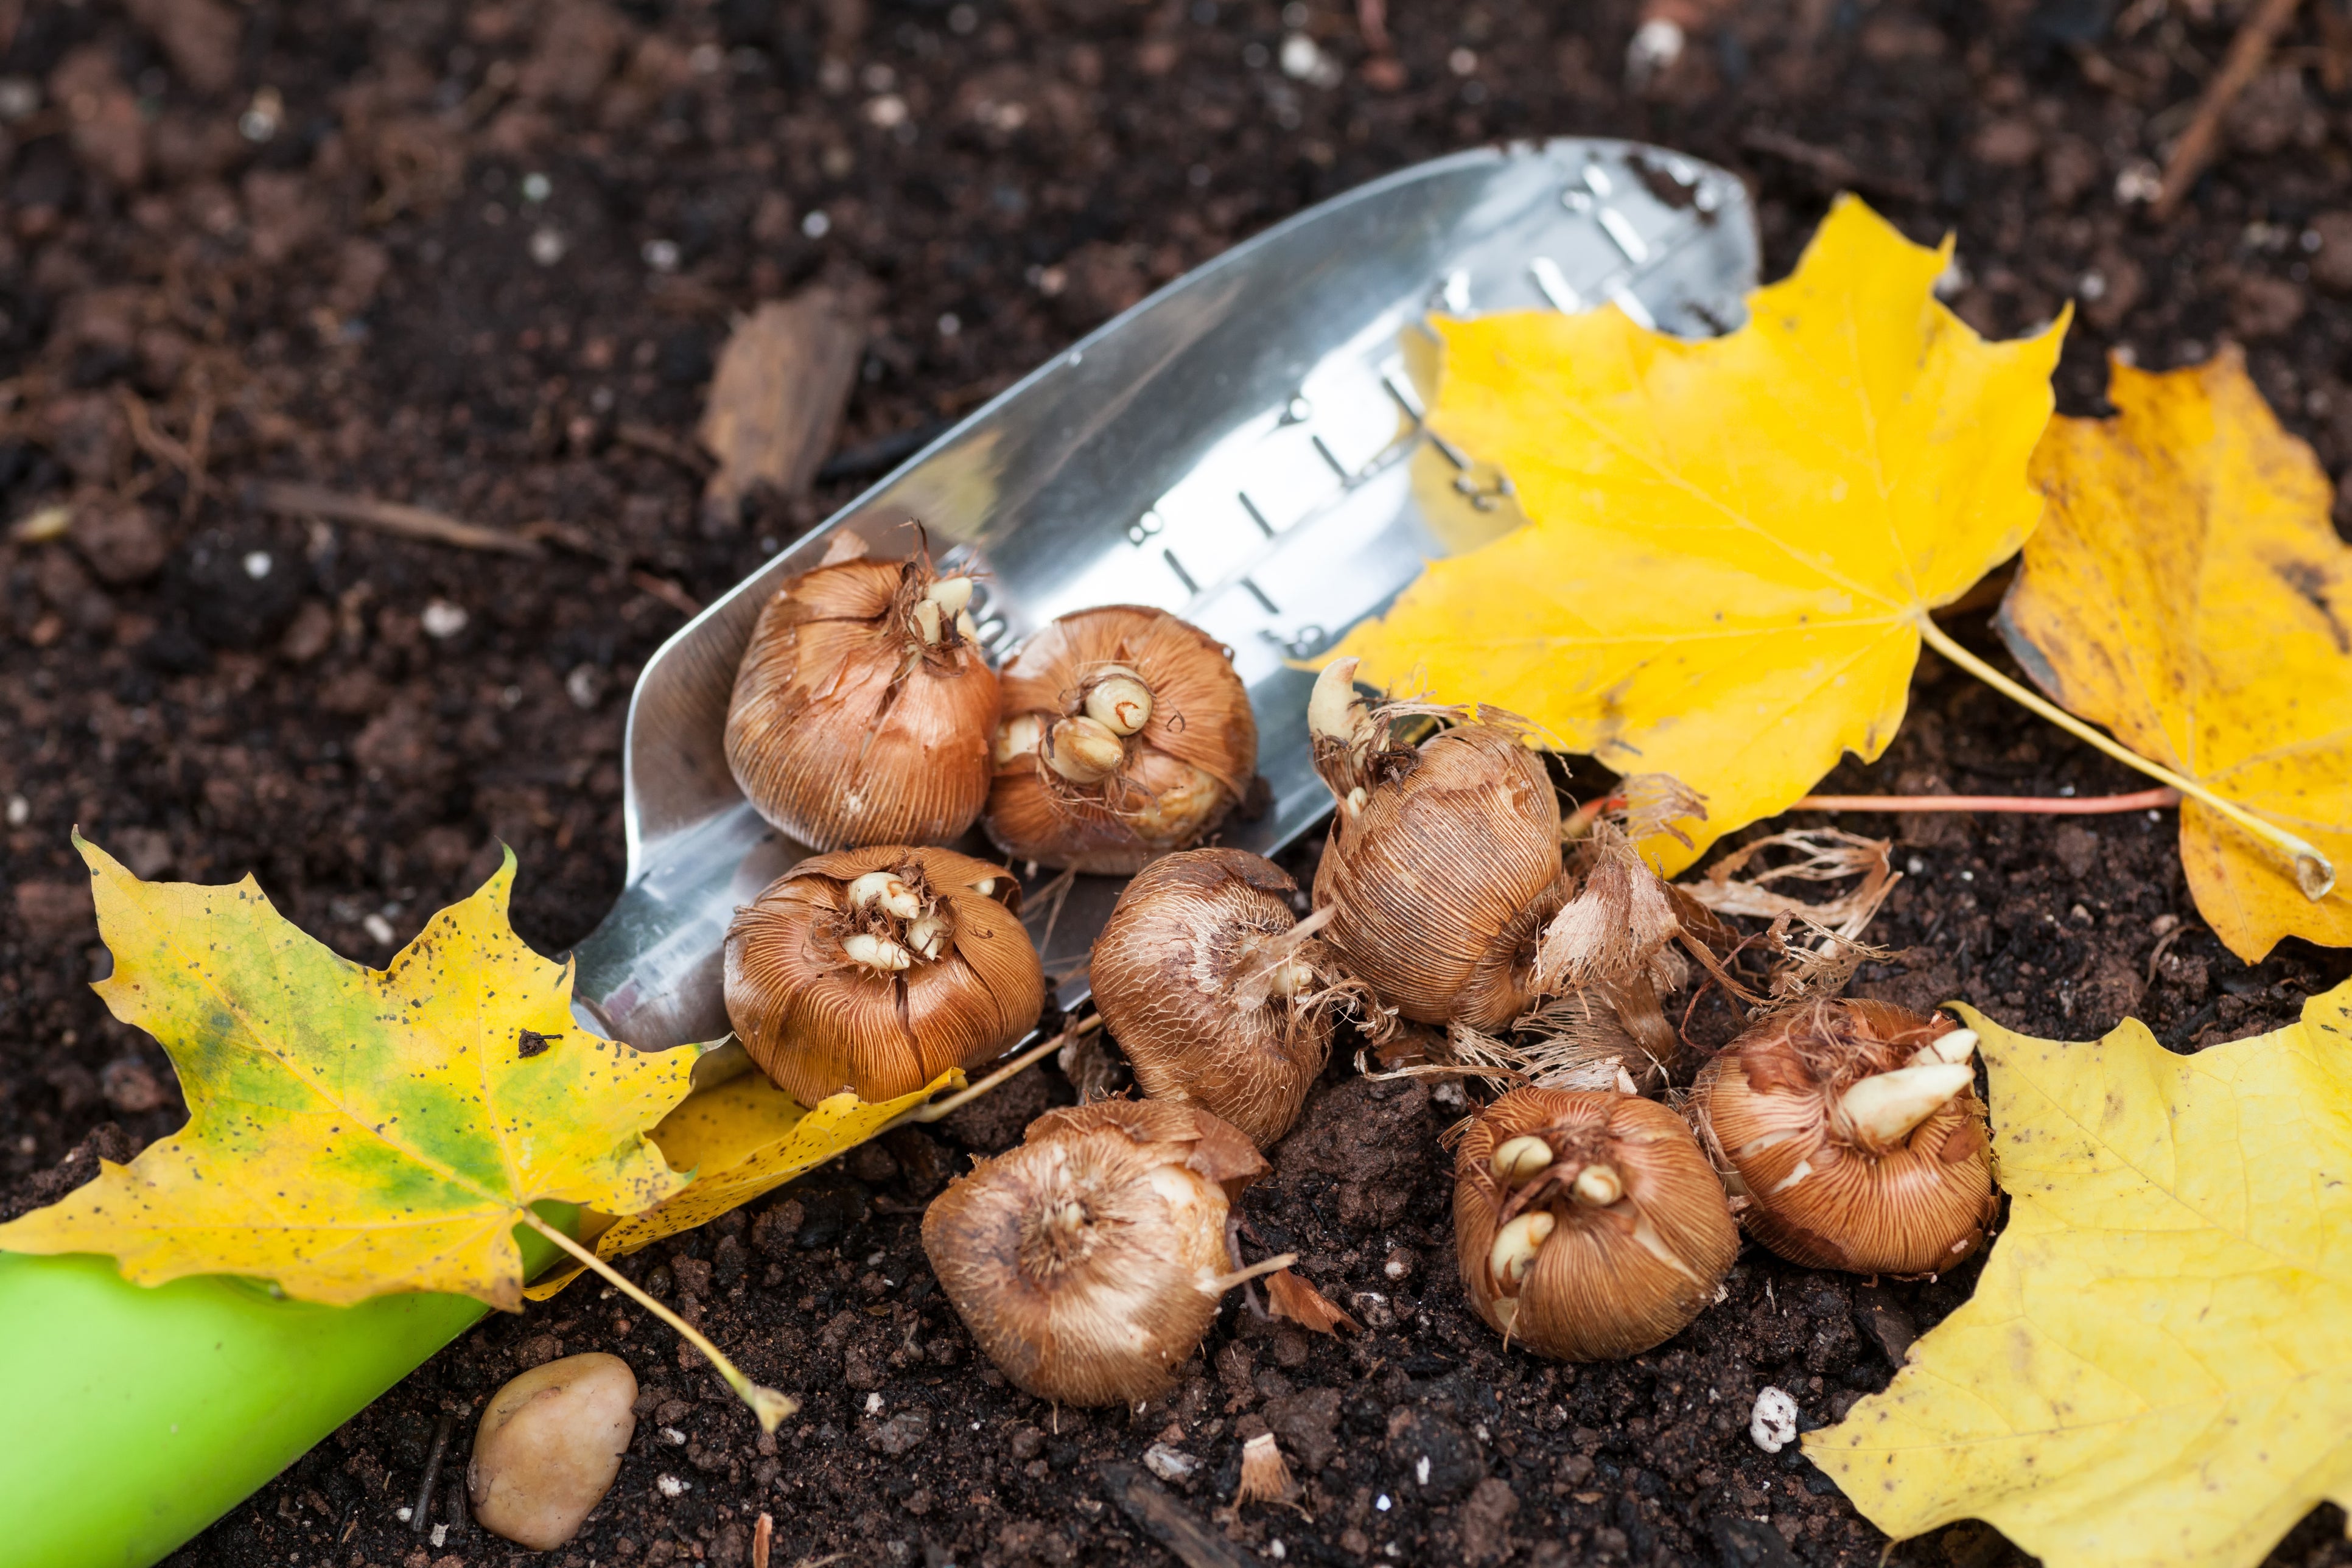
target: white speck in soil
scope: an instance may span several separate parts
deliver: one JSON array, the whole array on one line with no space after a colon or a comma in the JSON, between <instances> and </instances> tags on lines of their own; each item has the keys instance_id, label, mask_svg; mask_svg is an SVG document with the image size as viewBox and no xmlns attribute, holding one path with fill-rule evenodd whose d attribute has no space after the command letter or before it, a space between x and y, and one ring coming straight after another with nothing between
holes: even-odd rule
<instances>
[{"instance_id":1,"label":"white speck in soil","mask_svg":"<svg viewBox=\"0 0 2352 1568\"><path fill-rule=\"evenodd\" d=\"M1375 1501L1375 1506L1378 1510L1383 1512L1390 1511L1393 1506L1391 1498L1387 1494L1379 1494Z\"/></svg>"},{"instance_id":2,"label":"white speck in soil","mask_svg":"<svg viewBox=\"0 0 2352 1568\"><path fill-rule=\"evenodd\" d=\"M663 1426L661 1430L663 1436L675 1446L683 1446L688 1441L688 1437L682 1431L674 1426Z\"/></svg>"},{"instance_id":3,"label":"white speck in soil","mask_svg":"<svg viewBox=\"0 0 2352 1568\"><path fill-rule=\"evenodd\" d=\"M801 228L804 237L813 239L822 238L830 231L831 220L824 209L812 209L802 220Z\"/></svg>"},{"instance_id":4,"label":"white speck in soil","mask_svg":"<svg viewBox=\"0 0 2352 1568\"><path fill-rule=\"evenodd\" d=\"M566 694L574 706L583 710L593 710L600 702L604 691L604 676L594 664L584 662L574 667L565 679Z\"/></svg>"},{"instance_id":5,"label":"white speck in soil","mask_svg":"<svg viewBox=\"0 0 2352 1568\"><path fill-rule=\"evenodd\" d=\"M884 1406L883 1396L878 1393L868 1393L865 1407L866 1414L873 1415L880 1413Z\"/></svg>"},{"instance_id":6,"label":"white speck in soil","mask_svg":"<svg viewBox=\"0 0 2352 1568\"><path fill-rule=\"evenodd\" d=\"M29 820L31 807L28 801L23 795L12 794L7 797L5 813L6 824L11 826L21 826Z\"/></svg>"},{"instance_id":7,"label":"white speck in soil","mask_svg":"<svg viewBox=\"0 0 2352 1568\"><path fill-rule=\"evenodd\" d=\"M421 614L420 624L426 635L437 640L445 640L463 631L469 621L467 612L461 606L443 599L436 598L428 603Z\"/></svg>"},{"instance_id":8,"label":"white speck in soil","mask_svg":"<svg viewBox=\"0 0 2352 1568\"><path fill-rule=\"evenodd\" d=\"M242 560L242 567L249 578L257 581L268 577L274 565L273 557L267 551L254 551L247 553Z\"/></svg>"},{"instance_id":9,"label":"white speck in soil","mask_svg":"<svg viewBox=\"0 0 2352 1568\"><path fill-rule=\"evenodd\" d=\"M535 264L543 267L551 267L562 259L567 248L566 243L562 235L551 227L542 226L534 230L528 246L529 254Z\"/></svg>"},{"instance_id":10,"label":"white speck in soil","mask_svg":"<svg viewBox=\"0 0 2352 1568\"><path fill-rule=\"evenodd\" d=\"M690 1484L675 1475L664 1474L656 1479L656 1489L661 1495L673 1500L682 1496L690 1489Z\"/></svg>"},{"instance_id":11,"label":"white speck in soil","mask_svg":"<svg viewBox=\"0 0 2352 1568\"><path fill-rule=\"evenodd\" d=\"M1923 874L1927 867L1924 858L1915 855L1908 858L1906 864L1906 872L1910 875L1916 876Z\"/></svg>"},{"instance_id":12,"label":"white speck in soil","mask_svg":"<svg viewBox=\"0 0 2352 1568\"><path fill-rule=\"evenodd\" d=\"M667 273L675 271L680 262L680 250L676 242L666 238L656 238L646 242L642 248L642 258L648 266L657 272Z\"/></svg>"},{"instance_id":13,"label":"white speck in soil","mask_svg":"<svg viewBox=\"0 0 2352 1568\"><path fill-rule=\"evenodd\" d=\"M388 945L394 940L395 932L389 921L380 913L370 912L362 921L362 928L371 939L380 944Z\"/></svg>"},{"instance_id":14,"label":"white speck in soil","mask_svg":"<svg viewBox=\"0 0 2352 1568\"><path fill-rule=\"evenodd\" d=\"M1792 1395L1776 1386L1768 1386L1759 1391L1752 1410L1748 1433L1758 1447L1768 1453L1778 1453L1797 1437L1798 1405Z\"/></svg>"},{"instance_id":15,"label":"white speck in soil","mask_svg":"<svg viewBox=\"0 0 2352 1568\"><path fill-rule=\"evenodd\" d=\"M1428 1483L1432 1470L1431 1458L1427 1455L1422 1455L1416 1461L1414 1468L1416 1480L1419 1485L1425 1487Z\"/></svg>"}]
</instances>

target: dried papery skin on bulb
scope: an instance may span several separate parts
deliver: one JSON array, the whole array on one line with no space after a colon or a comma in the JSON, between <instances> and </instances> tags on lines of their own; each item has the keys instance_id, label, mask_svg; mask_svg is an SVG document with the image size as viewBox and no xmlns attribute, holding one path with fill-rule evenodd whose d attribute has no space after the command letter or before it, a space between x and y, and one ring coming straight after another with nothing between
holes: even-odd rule
<instances>
[{"instance_id":1,"label":"dried papery skin on bulb","mask_svg":"<svg viewBox=\"0 0 2352 1568\"><path fill-rule=\"evenodd\" d=\"M1662 1075L1682 1052L1680 1034L1665 1016L1661 999L1686 984L1694 959L1736 999L1748 995L1718 959L1738 945L1738 932L1642 859L1633 837L1613 810L1582 819L1567 858L1570 895L1543 931L1535 965L1535 986L1549 1000L1519 1023L1521 1029L1538 1036L1566 1035L1593 1047L1629 1047L1651 1072ZM1705 813L1676 785L1664 793L1684 816Z\"/></svg>"},{"instance_id":2,"label":"dried papery skin on bulb","mask_svg":"<svg viewBox=\"0 0 2352 1568\"><path fill-rule=\"evenodd\" d=\"M988 746L998 711L999 687L960 611L971 579L935 576L925 559L904 562L840 561L789 579L763 607L738 670L725 731L725 751L737 783L766 820L814 848L950 841L967 830L985 803L992 767Z\"/></svg>"},{"instance_id":3,"label":"dried papery skin on bulb","mask_svg":"<svg viewBox=\"0 0 2352 1568\"><path fill-rule=\"evenodd\" d=\"M747 1052L773 1082L807 1107L846 1088L873 1101L911 1093L950 1068L986 1063L1034 1026L1043 1008L1044 981L1038 955L1018 919L1019 885L1007 869L953 851L923 847L885 846L814 857L799 864L738 911L725 940L725 994L730 1018ZM861 877L887 872L919 911L909 920L894 896L855 905L851 891Z\"/></svg>"},{"instance_id":4,"label":"dried papery skin on bulb","mask_svg":"<svg viewBox=\"0 0 2352 1568\"><path fill-rule=\"evenodd\" d=\"M1712 1169L1681 1119L1653 1101L1616 1092L1522 1088L1501 1097L1469 1125L1455 1151L1454 1215L1459 1268L1472 1303L1492 1327L1542 1355L1567 1361L1621 1359L1648 1350L1677 1332L1710 1304L1738 1251L1738 1236ZM1530 1226L1541 1233L1524 1271L1514 1282L1496 1273L1496 1242L1530 1235ZM1543 1143L1550 1163L1540 1165L1532 1146L1516 1141L1532 1138ZM1502 1175L1496 1169L1498 1152L1509 1154Z\"/></svg>"},{"instance_id":5,"label":"dried papery skin on bulb","mask_svg":"<svg viewBox=\"0 0 2352 1568\"><path fill-rule=\"evenodd\" d=\"M1016 651L1001 672L1002 705L985 822L990 837L1014 860L1104 874L1130 874L1159 855L1200 843L1245 794L1255 774L1257 736L1247 694L1223 647L1178 617L1147 606L1116 605L1075 612L1041 629Z\"/></svg>"},{"instance_id":6,"label":"dried papery skin on bulb","mask_svg":"<svg viewBox=\"0 0 2352 1568\"><path fill-rule=\"evenodd\" d=\"M1890 1142L1854 1125L1846 1095L1864 1079L1939 1060L1933 1050L1958 1028L1950 1021L1867 999L1813 1002L1767 1019L1726 1047L1698 1076L1686 1108L1729 1191L1741 1225L1772 1251L1799 1264L1864 1273L1926 1274L1954 1267L1980 1247L1996 1211L1984 1109L1971 1088L1962 1087L1906 1133Z\"/></svg>"},{"instance_id":7,"label":"dried papery skin on bulb","mask_svg":"<svg viewBox=\"0 0 2352 1568\"><path fill-rule=\"evenodd\" d=\"M1052 1110L1031 1125L1021 1145L984 1162L934 1199L922 1222L923 1243L938 1281L982 1350L1009 1380L1034 1395L1068 1405L1097 1405L1147 1398L1171 1385L1174 1371L1204 1338L1232 1277L1227 1225L1233 1201L1269 1168L1243 1134L1198 1107L1163 1101L1110 1101Z\"/></svg>"},{"instance_id":8,"label":"dried papery skin on bulb","mask_svg":"<svg viewBox=\"0 0 2352 1568\"><path fill-rule=\"evenodd\" d=\"M1357 735L1346 742L1316 726L1317 764L1339 803L1314 887L1314 908L1333 911L1323 936L1347 971L1408 1021L1440 1026L1457 1020L1486 1032L1503 1028L1535 999L1536 939L1564 897L1558 800L1542 762L1507 717L1402 704L1356 713ZM1414 747L1394 738L1394 722L1414 715L1441 717L1453 724ZM1318 694L1345 684L1345 672L1326 671Z\"/></svg>"},{"instance_id":9,"label":"dried papery skin on bulb","mask_svg":"<svg viewBox=\"0 0 2352 1568\"><path fill-rule=\"evenodd\" d=\"M1200 1104L1239 1129L1261 1149L1270 1145L1293 1125L1327 1057L1336 1019L1325 988L1330 956L1313 935L1294 941L1299 924L1286 899L1297 884L1272 863L1243 850L1203 848L1174 853L1149 865L1128 885L1093 948L1088 972L1097 1006L1147 1097Z\"/></svg>"}]
</instances>

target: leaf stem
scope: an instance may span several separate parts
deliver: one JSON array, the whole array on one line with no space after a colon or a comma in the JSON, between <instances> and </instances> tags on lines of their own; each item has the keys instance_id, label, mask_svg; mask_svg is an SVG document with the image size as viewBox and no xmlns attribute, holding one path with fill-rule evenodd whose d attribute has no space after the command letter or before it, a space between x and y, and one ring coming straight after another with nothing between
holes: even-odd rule
<instances>
[{"instance_id":1,"label":"leaf stem","mask_svg":"<svg viewBox=\"0 0 2352 1568\"><path fill-rule=\"evenodd\" d=\"M703 1353L733 1390L752 1410L765 1432L774 1432L784 1418L799 1408L799 1402L778 1391L756 1384L735 1366L707 1337L651 1297L593 1253L526 1207L516 1210L521 1218L681 1335Z\"/></svg>"},{"instance_id":2,"label":"leaf stem","mask_svg":"<svg viewBox=\"0 0 2352 1568\"><path fill-rule=\"evenodd\" d=\"M1075 1037L1099 1028L1099 1015L1093 1016L1077 1025L1065 1029L993 1071L986 1077L946 1099L911 1109L891 1125L906 1122L932 1122L942 1119L959 1108L986 1093Z\"/></svg>"},{"instance_id":3,"label":"leaf stem","mask_svg":"<svg viewBox=\"0 0 2352 1568\"><path fill-rule=\"evenodd\" d=\"M2138 792L2101 796L1890 795L1806 795L1787 809L1833 812L1919 813L1962 812L2067 816L2113 814L2177 806L2182 798L2179 790L2166 786Z\"/></svg>"},{"instance_id":4,"label":"leaf stem","mask_svg":"<svg viewBox=\"0 0 2352 1568\"><path fill-rule=\"evenodd\" d=\"M2305 840L2257 816L2201 784L2143 757L2042 697L2013 680L1963 647L1923 612L1916 622L1925 640L1939 654L2008 697L2125 764L2210 807L2261 840L2276 847L2289 857L2298 886L2307 899L2315 902L2328 895L2336 882L2336 869L2326 857Z\"/></svg>"}]
</instances>

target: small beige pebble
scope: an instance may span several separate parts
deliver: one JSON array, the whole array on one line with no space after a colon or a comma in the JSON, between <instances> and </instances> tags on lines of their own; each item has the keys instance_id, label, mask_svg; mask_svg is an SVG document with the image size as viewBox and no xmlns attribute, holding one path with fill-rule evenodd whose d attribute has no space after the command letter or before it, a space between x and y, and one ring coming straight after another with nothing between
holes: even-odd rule
<instances>
[{"instance_id":1,"label":"small beige pebble","mask_svg":"<svg viewBox=\"0 0 2352 1568\"><path fill-rule=\"evenodd\" d=\"M543 1552L567 1543L611 1488L633 1435L637 1384L627 1363L608 1353L584 1353L546 1362L509 1381L489 1401L480 1419L467 1471L468 1492L476 1519L483 1527L522 1546Z\"/></svg>"}]
</instances>

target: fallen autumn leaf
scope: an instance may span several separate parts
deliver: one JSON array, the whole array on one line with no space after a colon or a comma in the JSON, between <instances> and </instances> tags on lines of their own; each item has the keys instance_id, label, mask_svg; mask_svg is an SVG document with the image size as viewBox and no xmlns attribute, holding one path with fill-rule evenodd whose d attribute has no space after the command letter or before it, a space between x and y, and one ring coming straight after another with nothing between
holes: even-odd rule
<instances>
[{"instance_id":1,"label":"fallen autumn leaf","mask_svg":"<svg viewBox=\"0 0 2352 1568\"><path fill-rule=\"evenodd\" d=\"M646 1054L583 1031L570 1013L571 968L531 952L506 921L513 853L472 897L440 912L383 972L344 960L279 916L250 877L230 886L142 882L78 834L75 842L91 867L100 932L115 957L112 975L96 987L122 1022L151 1032L173 1058L191 1111L187 1127L51 1205L0 1227L0 1250L113 1254L125 1278L148 1286L202 1272L268 1278L295 1298L342 1305L401 1289L459 1292L510 1310L522 1304L522 1258L510 1232L530 1203L554 1199L627 1215L684 1188L646 1132L687 1094L695 1051Z\"/></svg>"},{"instance_id":2,"label":"fallen autumn leaf","mask_svg":"<svg viewBox=\"0 0 2352 1568\"><path fill-rule=\"evenodd\" d=\"M2065 321L2019 343L1988 344L1933 297L1951 248L1916 247L1850 195L1835 205L1790 277L1750 296L1748 324L1721 338L1690 342L1641 329L1613 307L1575 316L1525 311L1439 324L1447 350L1433 426L1471 455L1504 468L1533 524L1466 554L1433 563L1383 620L1359 627L1340 651L1361 656L1366 679L1401 689L1421 672L1439 701L1488 701L1524 714L1558 742L1624 772L1671 773L1707 798L1708 816L1643 845L1671 872L1691 863L1720 835L1789 806L1849 750L1874 759L1900 724L1928 610L1957 599L2030 534L2042 510L2025 465L2053 406L2049 383Z\"/></svg>"},{"instance_id":3,"label":"fallen autumn leaf","mask_svg":"<svg viewBox=\"0 0 2352 1568\"><path fill-rule=\"evenodd\" d=\"M2012 1033L1963 1007L1989 1068L1997 1169L2011 1211L1969 1301L1916 1342L1892 1384L1804 1446L1872 1523L1900 1540L1969 1516L1987 1521L2052 1568L2230 1568L2255 1563L2317 1502L2352 1503L2352 1277L2344 1266L2352 1205L2352 983L2307 1001L2301 1021L2273 1033L2176 1057L2134 1019L2093 1043L2052 1042Z\"/></svg>"},{"instance_id":4,"label":"fallen autumn leaf","mask_svg":"<svg viewBox=\"0 0 2352 1568\"><path fill-rule=\"evenodd\" d=\"M2352 555L2330 524L2333 488L2309 447L2282 429L2232 348L2204 364L2161 374L2112 366L2113 419L2055 419L2036 451L2032 472L2050 506L1996 622L2012 651L2044 690L2078 716L2104 725L2131 748L2305 838L2339 865L2352 858ZM2181 804L2180 850L2192 896L2217 936L2242 960L2258 963L2284 935L2352 945L2352 902L2339 891L2314 900L2277 853L2211 807L2190 798Z\"/></svg>"}]
</instances>

